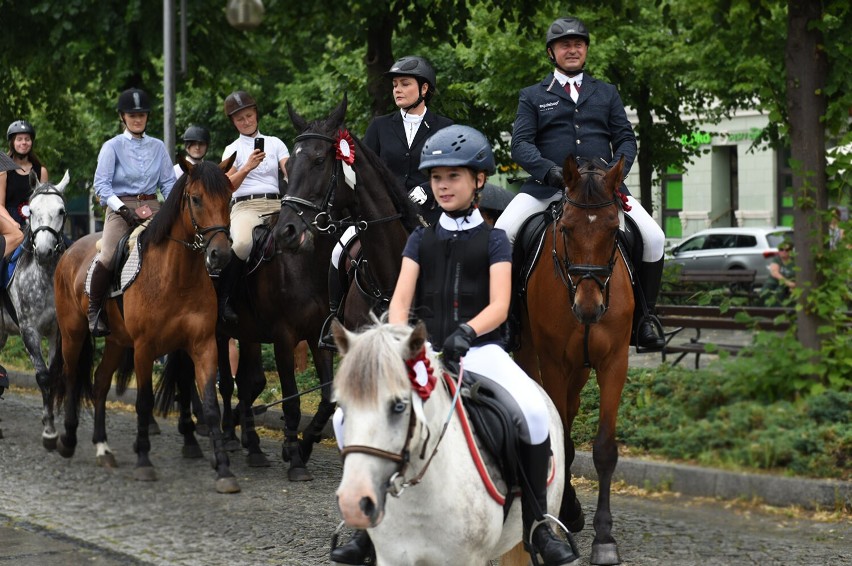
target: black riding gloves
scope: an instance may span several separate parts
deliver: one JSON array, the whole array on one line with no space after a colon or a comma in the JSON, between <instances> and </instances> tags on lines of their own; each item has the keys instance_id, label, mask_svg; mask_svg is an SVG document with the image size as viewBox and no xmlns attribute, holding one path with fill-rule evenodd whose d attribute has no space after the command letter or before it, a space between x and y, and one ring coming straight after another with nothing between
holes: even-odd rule
<instances>
[{"instance_id":1,"label":"black riding gloves","mask_svg":"<svg viewBox=\"0 0 852 566\"><path fill-rule=\"evenodd\" d=\"M565 187L563 176L563 168L558 166L553 166L547 173L545 176L545 183L550 186L555 188L562 189Z\"/></svg>"},{"instance_id":2,"label":"black riding gloves","mask_svg":"<svg viewBox=\"0 0 852 566\"><path fill-rule=\"evenodd\" d=\"M467 353L470 348L473 341L476 337L476 333L470 325L466 324L461 324L457 330L447 337L443 345L442 352L445 361L456 363Z\"/></svg>"},{"instance_id":3,"label":"black riding gloves","mask_svg":"<svg viewBox=\"0 0 852 566\"><path fill-rule=\"evenodd\" d=\"M126 206L122 206L117 212L125 221L130 228L134 228L140 225L142 221L133 210L131 210Z\"/></svg>"}]
</instances>

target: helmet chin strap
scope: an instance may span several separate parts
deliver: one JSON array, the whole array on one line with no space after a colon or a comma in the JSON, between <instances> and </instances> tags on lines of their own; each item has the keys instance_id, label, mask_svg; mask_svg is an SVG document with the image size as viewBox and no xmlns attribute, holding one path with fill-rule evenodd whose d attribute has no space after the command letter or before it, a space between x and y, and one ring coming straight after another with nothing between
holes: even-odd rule
<instances>
[{"instance_id":1,"label":"helmet chin strap","mask_svg":"<svg viewBox=\"0 0 852 566\"><path fill-rule=\"evenodd\" d=\"M555 57L552 54L552 49L548 47L548 58L551 63L559 70L564 74L570 78L582 73L585 65L578 70L569 71L558 64Z\"/></svg>"},{"instance_id":2,"label":"helmet chin strap","mask_svg":"<svg viewBox=\"0 0 852 566\"><path fill-rule=\"evenodd\" d=\"M484 183L482 187L477 185L474 192L474 196L470 204L466 209L453 211L449 212L448 211L444 211L448 216L455 219L460 218L466 218L477 208L476 204L478 200L478 196L484 187Z\"/></svg>"}]
</instances>

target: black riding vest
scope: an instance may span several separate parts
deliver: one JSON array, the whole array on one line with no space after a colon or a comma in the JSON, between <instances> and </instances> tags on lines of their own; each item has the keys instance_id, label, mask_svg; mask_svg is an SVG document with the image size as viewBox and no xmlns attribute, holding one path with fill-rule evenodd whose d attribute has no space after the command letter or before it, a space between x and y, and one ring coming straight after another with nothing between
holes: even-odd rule
<instances>
[{"instance_id":1,"label":"black riding vest","mask_svg":"<svg viewBox=\"0 0 852 566\"><path fill-rule=\"evenodd\" d=\"M442 346L446 337L456 330L460 324L467 322L483 310L490 302L490 280L489 239L491 227L484 223L470 239L462 240L454 233L453 237L445 240L438 239L435 226L426 228L419 249L420 271L415 298L415 313L426 325L432 343L437 349ZM501 333L498 329L475 338L473 345L501 341Z\"/></svg>"}]
</instances>

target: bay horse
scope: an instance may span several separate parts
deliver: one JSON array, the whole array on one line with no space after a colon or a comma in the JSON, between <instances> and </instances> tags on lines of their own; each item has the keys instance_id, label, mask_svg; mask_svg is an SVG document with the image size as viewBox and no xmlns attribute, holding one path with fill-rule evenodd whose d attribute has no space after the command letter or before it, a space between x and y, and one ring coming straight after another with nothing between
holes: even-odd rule
<instances>
[{"instance_id":1,"label":"bay horse","mask_svg":"<svg viewBox=\"0 0 852 566\"><path fill-rule=\"evenodd\" d=\"M634 303L630 272L617 244L621 210L619 188L623 179L623 160L608 170L601 163L589 162L579 167L573 155L568 155L563 168L565 188L559 217L546 229L542 251L550 250L552 261L540 260L531 273L526 290L526 307L522 317L521 348L515 359L527 373L540 381L559 411L565 431L565 476L568 480L559 518L575 533L583 529L584 515L569 478L575 450L571 436L572 424L579 410L581 392L594 368L600 393L599 424L593 447L593 458L599 481L598 501L594 519L595 534L590 559L591 564L620 564L616 541L613 537L610 504L611 479L619 456L615 437L617 412L626 379Z\"/></svg>"},{"instance_id":2,"label":"bay horse","mask_svg":"<svg viewBox=\"0 0 852 566\"><path fill-rule=\"evenodd\" d=\"M216 490L222 493L237 493L240 488L230 468L220 426L220 412L216 395L216 339L217 300L210 275L217 275L231 258L229 231L229 203L233 188L225 173L233 163L234 155L217 166L209 161L194 165L184 162L187 173L180 178L159 211L140 235L142 261L134 280L119 299L109 299L106 305L111 332L105 339L102 359L93 376L94 348L87 317L88 299L85 289L87 271L95 255L100 234L91 234L75 242L59 261L55 275L56 307L61 336L62 373L55 389L55 401L64 402L65 432L59 436L58 451L64 457L72 457L76 448L80 406L84 398L93 398L94 410L93 442L96 447L98 465L116 467L116 461L108 445L105 423L105 401L113 376L128 348L132 348L137 385L137 435L133 446L137 456L134 478L141 481L152 481L158 479L150 458L149 425L154 404L152 377L153 362L158 357L176 350L185 350L195 363L195 382L201 396L205 421L209 428L213 453L212 464L217 473Z\"/></svg>"},{"instance_id":3,"label":"bay horse","mask_svg":"<svg viewBox=\"0 0 852 566\"><path fill-rule=\"evenodd\" d=\"M402 566L422 564L459 564L483 566L502 556L500 565L527 564L529 559L522 546L523 527L519 497L513 500L506 516L502 500L487 488L469 447L463 411L454 392L456 385L443 370L441 363L428 343L425 325L420 322L414 329L405 325L377 324L356 335L335 322L332 326L336 342L343 357L334 382L335 397L346 413L346 431L342 444L343 472L336 494L344 523L351 528L367 529L376 551L376 563ZM548 401L555 476L548 489L548 508L555 512L562 498L564 462L561 421L552 402ZM415 360L423 360L423 377L418 379Z\"/></svg>"},{"instance_id":4,"label":"bay horse","mask_svg":"<svg viewBox=\"0 0 852 566\"><path fill-rule=\"evenodd\" d=\"M377 155L346 129L345 122L347 100L346 96L326 119L307 122L288 104L288 113L299 134L287 165L289 186L282 200L281 214L273 232L278 249L309 253L312 241L325 235L337 238L348 228L354 228L361 245L361 257L350 256L354 272L346 298L343 318L348 329L355 329L371 321L371 312L383 312L387 307L400 271L402 252L409 234L418 225L417 210L397 178Z\"/></svg>"},{"instance_id":5,"label":"bay horse","mask_svg":"<svg viewBox=\"0 0 852 566\"><path fill-rule=\"evenodd\" d=\"M32 193L29 199L29 215L24 231L24 238L13 278L7 289L10 305L14 312L14 317L0 304L0 351L4 347L9 334L19 334L31 361L43 400L42 421L42 441L45 448L52 450L56 448L57 436L54 421L53 403L51 399L51 367L57 362L59 337L54 300L54 274L59 258L66 248L65 240L62 232L66 217L64 192L71 180L67 170L59 184L39 183L36 174L31 172L29 177ZM47 360L43 357L42 340L47 340Z\"/></svg>"}]
</instances>

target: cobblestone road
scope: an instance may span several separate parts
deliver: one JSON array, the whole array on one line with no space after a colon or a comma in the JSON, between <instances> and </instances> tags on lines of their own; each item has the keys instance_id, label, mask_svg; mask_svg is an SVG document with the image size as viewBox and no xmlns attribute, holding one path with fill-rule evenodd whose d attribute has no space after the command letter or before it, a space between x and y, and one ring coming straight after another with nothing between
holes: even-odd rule
<instances>
[{"instance_id":1,"label":"cobblestone road","mask_svg":"<svg viewBox=\"0 0 852 566\"><path fill-rule=\"evenodd\" d=\"M5 436L0 442L0 527L21 524L50 536L71 537L85 550L74 556L96 563L120 564L122 554L126 563L192 565L243 565L266 564L309 566L327 564L329 536L339 520L333 494L340 476L340 464L336 449L320 445L309 464L316 479L306 483L288 483L277 440L263 439L263 447L274 464L268 468L248 468L239 453L232 455L232 467L243 490L239 495L219 495L213 490L214 474L206 460L184 461L180 456L180 439L173 421L160 421L165 434L153 438L152 459L159 472L159 482L142 483L132 480L135 416L113 409L108 416L109 441L121 467L113 472L95 467L91 442L91 418L85 417L81 425L79 446L74 459L66 460L40 447L40 409L35 395L14 389L0 403L0 426ZM629 566L762 564L852 566L852 524L819 522L733 510L720 503L709 503L672 495L650 499L617 495L613 499L615 530L624 563ZM591 525L577 537L583 552L582 564L587 564L592 536ZM579 495L590 517L596 494L584 488ZM22 560L0 541L0 562ZM98 547L111 556L110 560L89 558ZM74 562L52 560L53 565Z\"/></svg>"}]
</instances>

